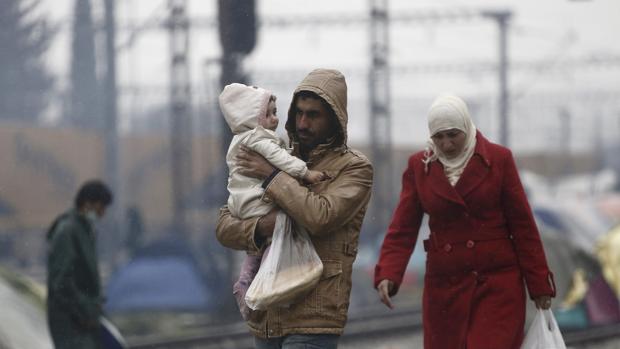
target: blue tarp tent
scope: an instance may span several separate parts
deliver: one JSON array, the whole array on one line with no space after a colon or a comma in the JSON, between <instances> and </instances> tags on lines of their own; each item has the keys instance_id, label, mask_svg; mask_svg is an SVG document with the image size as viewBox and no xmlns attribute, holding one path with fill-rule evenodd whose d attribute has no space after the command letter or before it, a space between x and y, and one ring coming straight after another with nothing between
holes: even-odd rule
<instances>
[{"instance_id":1,"label":"blue tarp tent","mask_svg":"<svg viewBox=\"0 0 620 349\"><path fill-rule=\"evenodd\" d=\"M106 292L107 301L105 307L108 312L146 311L210 311L216 307L215 294L208 286L205 280L204 275L186 243L178 239L165 239L154 243L140 250L130 262L115 272L111 277L107 285Z\"/></svg>"}]
</instances>

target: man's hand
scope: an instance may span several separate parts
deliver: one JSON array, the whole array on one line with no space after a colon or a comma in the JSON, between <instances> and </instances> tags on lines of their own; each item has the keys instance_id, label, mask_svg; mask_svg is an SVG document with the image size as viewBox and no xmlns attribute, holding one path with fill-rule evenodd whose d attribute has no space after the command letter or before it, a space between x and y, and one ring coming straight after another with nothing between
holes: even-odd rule
<instances>
[{"instance_id":1,"label":"man's hand","mask_svg":"<svg viewBox=\"0 0 620 349\"><path fill-rule=\"evenodd\" d=\"M263 156L253 151L249 148L241 144L240 150L236 158L237 163L240 167L239 173L246 176L263 180L267 178L275 169Z\"/></svg>"},{"instance_id":2,"label":"man's hand","mask_svg":"<svg viewBox=\"0 0 620 349\"><path fill-rule=\"evenodd\" d=\"M259 219L256 228L256 233L261 239L265 239L272 236L275 226L276 217L279 211L276 207L268 213L260 218Z\"/></svg>"},{"instance_id":3,"label":"man's hand","mask_svg":"<svg viewBox=\"0 0 620 349\"><path fill-rule=\"evenodd\" d=\"M549 296L541 296L534 298L534 301L537 309L541 309L545 310L550 308L551 306L551 297Z\"/></svg>"},{"instance_id":4,"label":"man's hand","mask_svg":"<svg viewBox=\"0 0 620 349\"><path fill-rule=\"evenodd\" d=\"M377 289L378 292L382 303L383 303L389 308L394 310L394 306L391 301L390 294L394 288L394 284L391 280L385 279L378 284Z\"/></svg>"},{"instance_id":5,"label":"man's hand","mask_svg":"<svg viewBox=\"0 0 620 349\"><path fill-rule=\"evenodd\" d=\"M98 329L100 325L98 319L97 320L93 319L80 319L79 322L80 326L85 329L90 330Z\"/></svg>"}]
</instances>

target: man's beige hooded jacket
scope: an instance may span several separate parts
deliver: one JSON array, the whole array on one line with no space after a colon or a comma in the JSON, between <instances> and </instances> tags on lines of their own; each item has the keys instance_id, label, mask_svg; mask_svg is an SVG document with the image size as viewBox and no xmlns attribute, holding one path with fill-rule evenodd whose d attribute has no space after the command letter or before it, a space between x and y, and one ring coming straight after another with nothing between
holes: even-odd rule
<instances>
[{"instance_id":1,"label":"man's beige hooded jacket","mask_svg":"<svg viewBox=\"0 0 620 349\"><path fill-rule=\"evenodd\" d=\"M299 91L312 91L325 100L336 114L340 128L334 137L326 144L321 144L310 153L307 163L309 169L325 172L329 178L314 185L306 186L284 172L278 173L267 186L264 199L272 201L297 222L307 229L317 252L323 262L324 270L318 286L307 295L289 308L276 308L271 310L253 312L248 324L253 334L263 338L284 336L290 334L341 334L346 322L351 288L352 265L356 256L360 230L371 193L373 170L369 160L362 154L347 147L347 86L343 75L336 70L316 69L309 74L297 88L289 111L286 126L293 148L293 154L298 154L299 149L295 127L295 97ZM217 228L217 238L226 247L258 253L261 247L257 246L254 236L258 218L240 220L232 217L225 206L221 211Z\"/></svg>"}]
</instances>

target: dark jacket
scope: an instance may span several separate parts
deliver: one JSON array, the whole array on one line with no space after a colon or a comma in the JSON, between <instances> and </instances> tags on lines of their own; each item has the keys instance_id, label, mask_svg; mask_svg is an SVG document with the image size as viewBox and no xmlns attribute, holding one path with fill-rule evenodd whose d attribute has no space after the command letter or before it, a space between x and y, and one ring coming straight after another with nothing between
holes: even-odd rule
<instances>
[{"instance_id":1,"label":"dark jacket","mask_svg":"<svg viewBox=\"0 0 620 349\"><path fill-rule=\"evenodd\" d=\"M537 228L511 153L507 148L489 142L478 132L475 152L455 186L451 186L439 161L432 161L425 170L422 152L412 155L403 177L403 185L399 203L384 241L375 273L375 286L383 279L394 281L397 292L416 241L423 214L429 214L430 238L424 242L427 258L423 300L424 340L426 349L463 348L518 349L522 340L525 312L525 282L531 297L555 294L552 277L548 268Z\"/></svg>"},{"instance_id":2,"label":"dark jacket","mask_svg":"<svg viewBox=\"0 0 620 349\"><path fill-rule=\"evenodd\" d=\"M57 218L49 229L47 237L48 241L48 296L47 303L49 328L56 348L99 348L99 320L102 302L100 280L97 263L96 244L96 238L92 227L86 217L74 210L70 210Z\"/></svg>"}]
</instances>

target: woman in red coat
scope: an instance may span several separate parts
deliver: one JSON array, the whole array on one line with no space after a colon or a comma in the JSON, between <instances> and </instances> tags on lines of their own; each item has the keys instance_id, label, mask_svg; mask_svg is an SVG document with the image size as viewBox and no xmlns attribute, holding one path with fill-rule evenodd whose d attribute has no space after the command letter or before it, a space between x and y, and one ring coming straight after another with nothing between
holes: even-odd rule
<instances>
[{"instance_id":1,"label":"woman in red coat","mask_svg":"<svg viewBox=\"0 0 620 349\"><path fill-rule=\"evenodd\" d=\"M379 260L375 270L375 285L383 303L392 308L391 297L397 293L410 257L414 249L422 218L425 213L429 215L430 236L424 243L427 259L423 301L424 345L425 349L518 349L522 341L525 316L525 282L530 296L538 308L548 309L556 292L552 276L547 265L539 234L510 150L487 140L475 127L471 119L465 102L456 96L444 95L435 100L430 109L428 121L431 138L426 151L413 154L403 175L400 199L382 246Z\"/></svg>"}]
</instances>

